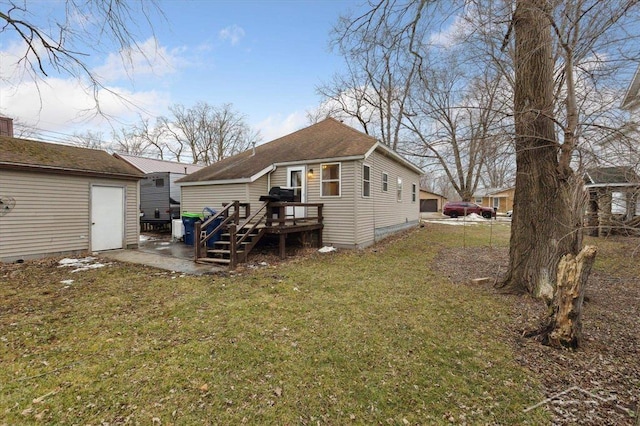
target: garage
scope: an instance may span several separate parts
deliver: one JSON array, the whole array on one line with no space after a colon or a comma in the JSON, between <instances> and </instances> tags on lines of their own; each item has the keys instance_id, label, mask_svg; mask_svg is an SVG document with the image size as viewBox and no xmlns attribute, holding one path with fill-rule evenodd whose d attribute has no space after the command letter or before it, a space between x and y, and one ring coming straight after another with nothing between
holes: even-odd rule
<instances>
[{"instance_id":1,"label":"garage","mask_svg":"<svg viewBox=\"0 0 640 426\"><path fill-rule=\"evenodd\" d=\"M421 200L420 201L420 212L437 212L438 210L438 204L437 199L423 199Z\"/></svg>"},{"instance_id":2,"label":"garage","mask_svg":"<svg viewBox=\"0 0 640 426\"><path fill-rule=\"evenodd\" d=\"M442 195L423 189L420 189L420 213L432 213L441 212L444 205L447 201L447 198Z\"/></svg>"},{"instance_id":3,"label":"garage","mask_svg":"<svg viewBox=\"0 0 640 426\"><path fill-rule=\"evenodd\" d=\"M139 243L139 181L144 175L132 166L104 151L16 138L9 136L0 136L0 200L6 200L0 219L0 262L11 262L56 255L74 255L88 252L137 247Z\"/></svg>"}]
</instances>

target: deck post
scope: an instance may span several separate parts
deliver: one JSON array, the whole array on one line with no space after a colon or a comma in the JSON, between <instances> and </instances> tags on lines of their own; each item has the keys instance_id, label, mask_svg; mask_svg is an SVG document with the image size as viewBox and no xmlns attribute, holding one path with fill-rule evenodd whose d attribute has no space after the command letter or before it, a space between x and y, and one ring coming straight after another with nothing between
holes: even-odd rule
<instances>
[{"instance_id":1,"label":"deck post","mask_svg":"<svg viewBox=\"0 0 640 426\"><path fill-rule=\"evenodd\" d=\"M229 269L235 269L237 262L237 249L236 244L237 240L236 237L237 227L235 223L229 225L229 235L230 240L229 253L230 258Z\"/></svg>"},{"instance_id":2,"label":"deck post","mask_svg":"<svg viewBox=\"0 0 640 426\"><path fill-rule=\"evenodd\" d=\"M285 260L286 256L286 234L282 233L279 236L279 246L280 258Z\"/></svg>"},{"instance_id":3,"label":"deck post","mask_svg":"<svg viewBox=\"0 0 640 426\"><path fill-rule=\"evenodd\" d=\"M202 248L201 245L201 223L200 221L196 221L194 225L194 233L193 237L194 241L194 254L196 262L199 258L203 257L201 255Z\"/></svg>"}]
</instances>

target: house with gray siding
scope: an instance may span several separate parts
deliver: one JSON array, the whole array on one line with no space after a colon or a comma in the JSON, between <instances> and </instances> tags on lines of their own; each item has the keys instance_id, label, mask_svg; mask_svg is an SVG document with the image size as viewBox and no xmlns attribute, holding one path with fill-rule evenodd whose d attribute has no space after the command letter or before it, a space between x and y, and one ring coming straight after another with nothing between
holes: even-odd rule
<instances>
[{"instance_id":1,"label":"house with gray siding","mask_svg":"<svg viewBox=\"0 0 640 426\"><path fill-rule=\"evenodd\" d=\"M0 262L11 262L53 255L65 255L108 250L137 247L139 240L139 180L144 176L137 169L103 151L15 138L8 136L0 136Z\"/></svg>"},{"instance_id":2,"label":"house with gray siding","mask_svg":"<svg viewBox=\"0 0 640 426\"><path fill-rule=\"evenodd\" d=\"M181 188L181 212L201 212L206 206L219 211L225 203L236 201L258 205L261 196L267 195L272 187L293 188L296 203L323 203L323 244L356 249L366 247L391 234L417 225L419 221L419 180L422 170L379 141L332 118L328 118L316 124L223 160L193 173L177 181Z\"/></svg>"}]
</instances>

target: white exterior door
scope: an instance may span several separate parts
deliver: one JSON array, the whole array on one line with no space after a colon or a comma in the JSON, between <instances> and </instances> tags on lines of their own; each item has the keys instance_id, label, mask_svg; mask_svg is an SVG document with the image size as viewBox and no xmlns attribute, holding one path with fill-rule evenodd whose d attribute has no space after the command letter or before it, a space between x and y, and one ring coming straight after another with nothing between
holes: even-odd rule
<instances>
[{"instance_id":1,"label":"white exterior door","mask_svg":"<svg viewBox=\"0 0 640 426\"><path fill-rule=\"evenodd\" d=\"M98 186L91 186L91 251L99 251L123 248L124 232L124 188L120 187Z\"/></svg>"},{"instance_id":2,"label":"white exterior door","mask_svg":"<svg viewBox=\"0 0 640 426\"><path fill-rule=\"evenodd\" d=\"M305 166L287 167L287 187L293 189L295 202L299 202L306 203L306 183L305 174L306 170ZM288 207L286 213L287 217L302 218L306 216L306 211L305 207Z\"/></svg>"}]
</instances>

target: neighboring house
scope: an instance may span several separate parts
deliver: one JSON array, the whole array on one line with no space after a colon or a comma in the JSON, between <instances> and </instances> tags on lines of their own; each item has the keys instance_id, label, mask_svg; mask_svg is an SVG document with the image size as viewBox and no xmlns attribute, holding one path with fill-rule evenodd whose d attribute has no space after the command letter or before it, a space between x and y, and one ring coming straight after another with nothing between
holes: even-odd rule
<instances>
[{"instance_id":1,"label":"neighboring house","mask_svg":"<svg viewBox=\"0 0 640 426\"><path fill-rule=\"evenodd\" d=\"M592 235L607 235L614 222L623 222L633 220L640 211L640 177L631 166L620 166L618 167L602 167L588 170L584 175L585 185L589 195L587 222Z\"/></svg>"},{"instance_id":2,"label":"neighboring house","mask_svg":"<svg viewBox=\"0 0 640 426\"><path fill-rule=\"evenodd\" d=\"M630 85L625 94L621 103L621 108L626 110L633 111L637 111L640 107L640 65L635 73Z\"/></svg>"},{"instance_id":3,"label":"neighboring house","mask_svg":"<svg viewBox=\"0 0 640 426\"><path fill-rule=\"evenodd\" d=\"M442 212L443 207L447 200L445 196L422 189L420 189L420 213L431 212Z\"/></svg>"},{"instance_id":4,"label":"neighboring house","mask_svg":"<svg viewBox=\"0 0 640 426\"><path fill-rule=\"evenodd\" d=\"M479 190L474 194L473 199L475 203L488 207L494 208L499 213L505 213L513 208L515 191L515 187L508 187L506 188L492 188Z\"/></svg>"},{"instance_id":5,"label":"neighboring house","mask_svg":"<svg viewBox=\"0 0 640 426\"><path fill-rule=\"evenodd\" d=\"M182 191L182 211L199 212L205 207L220 209L223 204L236 200L257 205L261 196L267 195L272 187L293 188L296 202L323 203L323 240L325 244L341 247L359 248L368 246L389 234L419 224L419 180L422 170L370 136L356 130L334 119L330 118L316 124L216 163L178 180Z\"/></svg>"},{"instance_id":6,"label":"neighboring house","mask_svg":"<svg viewBox=\"0 0 640 426\"><path fill-rule=\"evenodd\" d=\"M10 262L51 255L70 254L134 247L138 247L139 235L138 207L139 203L139 181L143 176L137 169L103 151L0 136L0 262Z\"/></svg>"},{"instance_id":7,"label":"neighboring house","mask_svg":"<svg viewBox=\"0 0 640 426\"><path fill-rule=\"evenodd\" d=\"M142 157L117 152L113 156L130 164L146 175L140 183L140 224L154 226L170 224L172 219L180 219L180 203L181 199L180 188L175 182L179 179L204 167L200 165L188 164Z\"/></svg>"}]
</instances>

